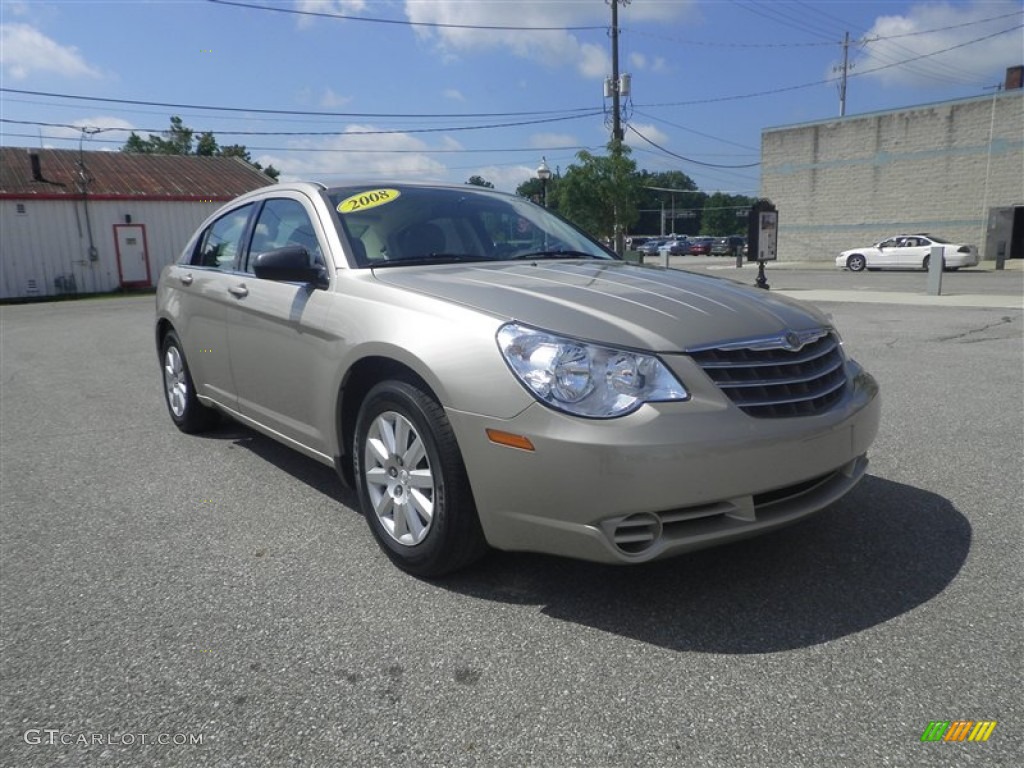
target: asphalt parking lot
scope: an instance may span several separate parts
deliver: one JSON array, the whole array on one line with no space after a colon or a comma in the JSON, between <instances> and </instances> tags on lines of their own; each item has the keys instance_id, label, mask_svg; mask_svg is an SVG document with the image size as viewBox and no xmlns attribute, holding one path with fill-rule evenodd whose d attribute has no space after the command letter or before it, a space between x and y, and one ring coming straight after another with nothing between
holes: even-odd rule
<instances>
[{"instance_id":1,"label":"asphalt parking lot","mask_svg":"<svg viewBox=\"0 0 1024 768\"><path fill-rule=\"evenodd\" d=\"M669 766L1017 766L1024 751L1022 691L1024 607L1024 350L1020 309L831 301L819 305L833 315L848 348L881 382L884 417L867 478L843 501L805 522L767 537L628 570L525 554L496 553L477 568L438 583L418 581L389 566L331 470L230 422L204 438L174 430L165 409L152 337L153 297L138 297L0 307L0 479L3 485L0 524L0 764L7 766ZM988 742L921 742L930 721L997 721ZM829 274L829 280L875 278L883 275Z\"/></svg>"}]
</instances>

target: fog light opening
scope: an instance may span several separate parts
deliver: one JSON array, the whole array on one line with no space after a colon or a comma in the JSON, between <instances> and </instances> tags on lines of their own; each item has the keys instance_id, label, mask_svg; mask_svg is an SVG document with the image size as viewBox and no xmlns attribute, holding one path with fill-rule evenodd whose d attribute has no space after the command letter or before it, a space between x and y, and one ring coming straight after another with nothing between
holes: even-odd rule
<instances>
[{"instance_id":1,"label":"fog light opening","mask_svg":"<svg viewBox=\"0 0 1024 768\"><path fill-rule=\"evenodd\" d=\"M634 555L639 555L656 545L662 534L662 523L659 517L650 513L638 513L624 518L615 525L612 531L612 539L616 547L625 554Z\"/></svg>"}]
</instances>

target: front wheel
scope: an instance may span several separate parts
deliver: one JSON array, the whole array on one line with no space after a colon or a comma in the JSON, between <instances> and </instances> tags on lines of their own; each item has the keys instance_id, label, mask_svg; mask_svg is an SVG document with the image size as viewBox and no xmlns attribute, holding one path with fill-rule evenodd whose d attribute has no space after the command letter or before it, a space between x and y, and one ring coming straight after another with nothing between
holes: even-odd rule
<instances>
[{"instance_id":1,"label":"front wheel","mask_svg":"<svg viewBox=\"0 0 1024 768\"><path fill-rule=\"evenodd\" d=\"M847 258L847 267L850 271L855 272L863 271L866 267L866 260L864 256L860 254L854 254Z\"/></svg>"},{"instance_id":2,"label":"front wheel","mask_svg":"<svg viewBox=\"0 0 1024 768\"><path fill-rule=\"evenodd\" d=\"M463 462L451 425L439 403L407 381L385 381L372 388L361 406L356 423L353 450L356 483L362 511L377 542L395 565L413 575L433 578L466 566L483 556L486 546Z\"/></svg>"}]
</instances>

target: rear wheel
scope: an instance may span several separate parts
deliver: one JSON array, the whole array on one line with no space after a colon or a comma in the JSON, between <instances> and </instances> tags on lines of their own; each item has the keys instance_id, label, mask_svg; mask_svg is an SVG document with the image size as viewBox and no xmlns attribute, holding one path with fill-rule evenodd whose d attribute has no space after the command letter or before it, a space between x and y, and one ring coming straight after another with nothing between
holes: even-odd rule
<instances>
[{"instance_id":1,"label":"rear wheel","mask_svg":"<svg viewBox=\"0 0 1024 768\"><path fill-rule=\"evenodd\" d=\"M376 541L396 566L419 577L436 577L463 567L480 558L487 551L462 458L453 431L443 409L434 399L408 382L395 380L383 382L371 389L362 405L356 422L353 451L356 483L362 510Z\"/></svg>"},{"instance_id":2,"label":"rear wheel","mask_svg":"<svg viewBox=\"0 0 1024 768\"><path fill-rule=\"evenodd\" d=\"M194 385L179 338L174 331L169 331L164 338L161 347L161 360L163 375L165 401L170 415L176 426L185 433L195 433L207 430L214 426L219 419L216 411L201 404L196 397Z\"/></svg>"},{"instance_id":3,"label":"rear wheel","mask_svg":"<svg viewBox=\"0 0 1024 768\"><path fill-rule=\"evenodd\" d=\"M857 272L863 271L866 267L866 260L864 256L860 254L854 254L847 258L847 267L850 271Z\"/></svg>"}]
</instances>

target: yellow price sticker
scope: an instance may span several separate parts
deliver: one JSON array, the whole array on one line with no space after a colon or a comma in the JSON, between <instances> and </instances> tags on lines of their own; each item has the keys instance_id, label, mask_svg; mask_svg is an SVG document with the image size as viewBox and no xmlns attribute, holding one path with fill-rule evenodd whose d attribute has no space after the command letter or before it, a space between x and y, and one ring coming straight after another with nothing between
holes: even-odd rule
<instances>
[{"instance_id":1,"label":"yellow price sticker","mask_svg":"<svg viewBox=\"0 0 1024 768\"><path fill-rule=\"evenodd\" d=\"M340 213L345 214L368 209L392 202L400 196L400 191L393 189L377 189L356 194L344 200L338 204L337 209Z\"/></svg>"}]
</instances>

